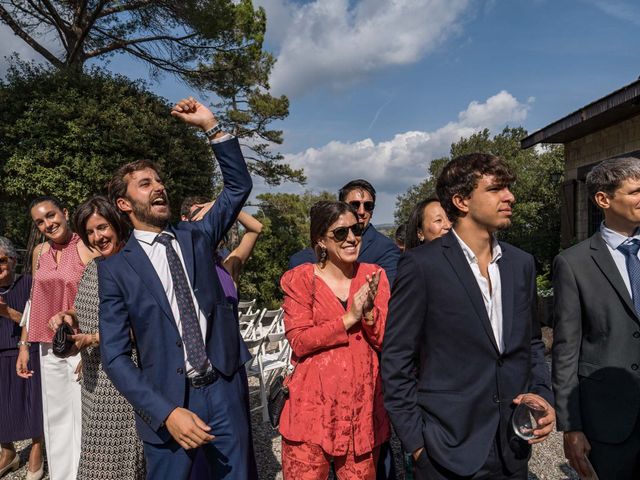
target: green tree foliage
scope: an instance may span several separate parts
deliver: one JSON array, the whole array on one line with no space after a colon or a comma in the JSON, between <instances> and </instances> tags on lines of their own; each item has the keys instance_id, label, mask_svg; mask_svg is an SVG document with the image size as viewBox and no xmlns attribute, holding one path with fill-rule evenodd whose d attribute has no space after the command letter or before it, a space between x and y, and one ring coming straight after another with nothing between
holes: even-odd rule
<instances>
[{"instance_id":1,"label":"green tree foliage","mask_svg":"<svg viewBox=\"0 0 640 480\"><path fill-rule=\"evenodd\" d=\"M241 297L248 299L257 298L259 304L269 308L275 308L279 307L282 297L279 285L280 278L287 269L289 257L294 253L309 246L309 210L314 203L321 200L336 200L335 195L327 192L316 194L307 192L301 195L280 193L268 193L259 195L260 207L255 217L264 225L263 232L240 278L239 289Z\"/></svg>"},{"instance_id":2,"label":"green tree foliage","mask_svg":"<svg viewBox=\"0 0 640 480\"><path fill-rule=\"evenodd\" d=\"M217 176L211 151L204 138L195 131L170 116L170 105L164 100L146 91L141 84L132 82L124 77L112 77L101 71L94 71L88 74L60 71L44 71L36 67L11 68L6 83L0 83L0 207L0 229L20 245L26 245L28 233L27 207L31 198L45 194L56 195L69 205L76 205L90 195L104 191L105 184L117 167L130 161L146 158L157 162L163 170L173 210L176 215L183 196L196 194L211 195Z\"/></svg>"},{"instance_id":3,"label":"green tree foliage","mask_svg":"<svg viewBox=\"0 0 640 480\"><path fill-rule=\"evenodd\" d=\"M59 69L69 68L79 70L91 59L103 59L116 53L126 54L141 60L157 72L170 72L189 80L199 74L203 67L216 52L237 50L251 47L255 41L254 33L250 28L264 23L264 9L254 10L251 0L37 0L0 0L0 20L7 25L32 48L39 53L53 66Z\"/></svg>"},{"instance_id":4,"label":"green tree foliage","mask_svg":"<svg viewBox=\"0 0 640 480\"><path fill-rule=\"evenodd\" d=\"M434 160L431 164L425 181L411 187L397 199L395 215L396 223L406 221L411 210L418 201L435 194L435 185L437 177L448 160L461 155L474 152L491 153L504 158L517 176L517 180L512 187L516 200L511 228L500 233L500 238L533 254L539 263L542 271L548 271L554 256L558 253L560 246L560 204L558 199L563 169L563 148L559 146L549 146L539 150L533 148L525 150L520 149L520 140L527 136L527 131L521 127L515 128L507 128L491 138L490 133L487 129L462 139L451 145L450 156Z\"/></svg>"},{"instance_id":5,"label":"green tree foliage","mask_svg":"<svg viewBox=\"0 0 640 480\"><path fill-rule=\"evenodd\" d=\"M295 170L282 161L284 156L269 149L282 143L282 131L268 128L271 121L287 118L289 103L286 96L274 97L269 94L268 77L274 62L273 57L262 50L266 26L266 16L263 8L254 9L252 0L62 0L0 0L0 21L8 26L55 69L81 72L88 61L101 62L116 54L132 56L148 66L153 76L170 73L194 86L215 92L219 99L218 107L225 110L219 115L226 126L232 126L245 147L249 167L253 174L263 177L267 184L277 185L283 180L303 183L305 179L302 170Z\"/></svg>"},{"instance_id":6,"label":"green tree foliage","mask_svg":"<svg viewBox=\"0 0 640 480\"><path fill-rule=\"evenodd\" d=\"M269 185L278 185L283 180L293 181L302 183L306 180L302 170L294 170L289 165L282 163L283 155L270 151L273 144L280 145L283 139L281 130L270 129L269 125L272 121L285 119L289 112L289 99L285 96L275 97L270 94L269 76L275 61L271 54L263 51L261 47L264 33L264 20L246 15L255 24L245 27L246 33L254 35L254 42L245 49L216 52L213 58L213 63L217 68L212 71L203 71L198 84L202 87L213 91L221 101L215 106L222 112L219 116L222 123L232 127L233 134L240 138L252 173L263 177Z\"/></svg>"}]
</instances>

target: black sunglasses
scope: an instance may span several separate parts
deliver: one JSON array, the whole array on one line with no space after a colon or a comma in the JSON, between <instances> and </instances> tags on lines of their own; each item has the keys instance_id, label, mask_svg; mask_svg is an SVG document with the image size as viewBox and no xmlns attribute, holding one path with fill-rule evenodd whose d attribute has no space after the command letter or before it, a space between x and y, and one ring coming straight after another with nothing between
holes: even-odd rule
<instances>
[{"instance_id":1,"label":"black sunglasses","mask_svg":"<svg viewBox=\"0 0 640 480\"><path fill-rule=\"evenodd\" d=\"M205 207L201 206L193 210L188 216L188 217L187 221L190 222L194 221L194 219L199 212Z\"/></svg>"},{"instance_id":2,"label":"black sunglasses","mask_svg":"<svg viewBox=\"0 0 640 480\"><path fill-rule=\"evenodd\" d=\"M348 236L350 230L356 237L360 237L363 232L363 228L360 223L356 223L352 225L345 227L339 227L331 231L335 240L339 242L342 242L346 240Z\"/></svg>"},{"instance_id":3,"label":"black sunglasses","mask_svg":"<svg viewBox=\"0 0 640 480\"><path fill-rule=\"evenodd\" d=\"M352 201L348 203L357 210L359 209L361 204L365 206L364 207L365 211L370 212L374 211L375 203L372 201L367 201L363 202L357 201Z\"/></svg>"}]
</instances>

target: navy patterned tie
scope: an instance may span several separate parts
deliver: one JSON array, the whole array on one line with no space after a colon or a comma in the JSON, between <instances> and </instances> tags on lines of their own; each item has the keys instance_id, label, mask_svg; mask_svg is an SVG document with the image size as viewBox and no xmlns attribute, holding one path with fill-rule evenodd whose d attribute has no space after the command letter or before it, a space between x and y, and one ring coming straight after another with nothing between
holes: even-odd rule
<instances>
[{"instance_id":1,"label":"navy patterned tie","mask_svg":"<svg viewBox=\"0 0 640 480\"><path fill-rule=\"evenodd\" d=\"M161 233L156 237L156 241L165 247L168 262L175 292L182 329L182 339L184 343L188 361L198 373L204 373L208 367L208 360L202 335L189 284L181 261L177 253L171 243L172 237L165 233Z\"/></svg>"},{"instance_id":2,"label":"navy patterned tie","mask_svg":"<svg viewBox=\"0 0 640 480\"><path fill-rule=\"evenodd\" d=\"M620 245L618 248L625 256L627 271L628 272L634 306L637 314L640 315L640 260L638 257L638 252L640 249L640 244L638 240L634 239L627 243Z\"/></svg>"}]
</instances>

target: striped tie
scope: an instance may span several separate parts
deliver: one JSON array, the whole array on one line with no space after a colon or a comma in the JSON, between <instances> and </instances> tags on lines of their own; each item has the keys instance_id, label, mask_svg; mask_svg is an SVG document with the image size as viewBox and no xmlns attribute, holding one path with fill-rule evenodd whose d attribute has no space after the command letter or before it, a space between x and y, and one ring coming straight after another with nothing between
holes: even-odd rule
<instances>
[{"instance_id":1,"label":"striped tie","mask_svg":"<svg viewBox=\"0 0 640 480\"><path fill-rule=\"evenodd\" d=\"M629 242L622 244L618 248L625 256L627 271L628 272L634 306L637 314L640 315L640 260L638 257L638 252L640 249L640 244L638 240L634 239Z\"/></svg>"},{"instance_id":2,"label":"striped tie","mask_svg":"<svg viewBox=\"0 0 640 480\"><path fill-rule=\"evenodd\" d=\"M208 360L202 335L189 284L181 261L177 253L171 243L172 237L165 233L161 233L156 237L156 241L165 246L167 258L175 292L182 329L182 337L185 347L188 361L198 373L202 373L206 371L208 367Z\"/></svg>"}]
</instances>

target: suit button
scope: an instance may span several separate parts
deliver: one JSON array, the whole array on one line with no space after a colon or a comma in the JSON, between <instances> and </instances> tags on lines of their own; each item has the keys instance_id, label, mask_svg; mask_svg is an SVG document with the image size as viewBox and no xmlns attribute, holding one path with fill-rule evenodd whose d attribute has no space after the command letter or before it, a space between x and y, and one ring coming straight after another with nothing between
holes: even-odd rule
<instances>
[{"instance_id":1,"label":"suit button","mask_svg":"<svg viewBox=\"0 0 640 480\"><path fill-rule=\"evenodd\" d=\"M633 337L636 338L640 338L640 332L637 331L633 333Z\"/></svg>"},{"instance_id":2,"label":"suit button","mask_svg":"<svg viewBox=\"0 0 640 480\"><path fill-rule=\"evenodd\" d=\"M639 367L637 363L636 365L635 363L631 365L632 370L638 370Z\"/></svg>"},{"instance_id":3,"label":"suit button","mask_svg":"<svg viewBox=\"0 0 640 480\"><path fill-rule=\"evenodd\" d=\"M504 362L502 358L499 358L497 362L497 365L500 367L502 367L504 363Z\"/></svg>"},{"instance_id":4,"label":"suit button","mask_svg":"<svg viewBox=\"0 0 640 480\"><path fill-rule=\"evenodd\" d=\"M182 348L182 342L179 338L176 342L176 346L180 348Z\"/></svg>"},{"instance_id":5,"label":"suit button","mask_svg":"<svg viewBox=\"0 0 640 480\"><path fill-rule=\"evenodd\" d=\"M492 399L494 403L499 403L499 399L498 395L493 395Z\"/></svg>"},{"instance_id":6,"label":"suit button","mask_svg":"<svg viewBox=\"0 0 640 480\"><path fill-rule=\"evenodd\" d=\"M361 335L357 334L355 337L356 340L361 340L362 336L361 338Z\"/></svg>"},{"instance_id":7,"label":"suit button","mask_svg":"<svg viewBox=\"0 0 640 480\"><path fill-rule=\"evenodd\" d=\"M178 374L182 375L184 372L183 368L178 368L177 371Z\"/></svg>"}]
</instances>

